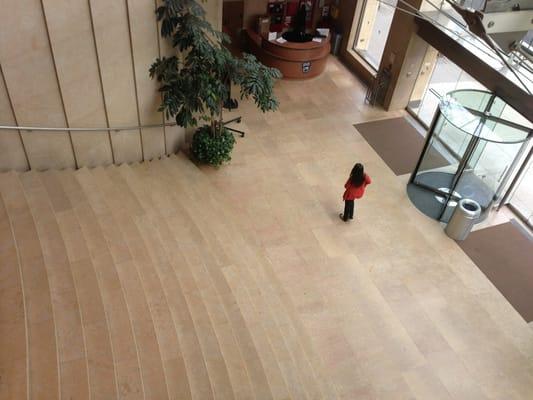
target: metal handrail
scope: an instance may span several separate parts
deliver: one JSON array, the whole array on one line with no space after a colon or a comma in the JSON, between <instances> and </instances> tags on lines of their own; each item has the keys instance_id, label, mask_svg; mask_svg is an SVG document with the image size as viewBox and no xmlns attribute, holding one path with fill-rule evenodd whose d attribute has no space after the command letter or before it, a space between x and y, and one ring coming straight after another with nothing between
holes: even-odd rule
<instances>
[{"instance_id":1,"label":"metal handrail","mask_svg":"<svg viewBox=\"0 0 533 400\"><path fill-rule=\"evenodd\" d=\"M6 126L0 125L0 130L10 130L29 131L27 132L36 131L52 132L55 131L74 132L109 131L117 132L122 131L129 131L141 129L161 127L172 126L178 125L174 122L159 124L154 124L134 126L112 127L90 128L82 128L60 127L44 127L22 126Z\"/></svg>"}]
</instances>

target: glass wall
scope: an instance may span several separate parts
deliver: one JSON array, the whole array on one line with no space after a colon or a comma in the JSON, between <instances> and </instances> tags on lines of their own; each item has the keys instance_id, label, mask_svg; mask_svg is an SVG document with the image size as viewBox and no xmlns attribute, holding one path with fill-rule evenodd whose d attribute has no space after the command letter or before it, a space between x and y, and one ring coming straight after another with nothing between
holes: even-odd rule
<instances>
[{"instance_id":1,"label":"glass wall","mask_svg":"<svg viewBox=\"0 0 533 400\"><path fill-rule=\"evenodd\" d=\"M438 106L440 97L452 91L459 89L485 89L485 87L460 68L430 46L429 45L425 57L407 107L409 111L417 117L424 125L429 126Z\"/></svg>"},{"instance_id":2,"label":"glass wall","mask_svg":"<svg viewBox=\"0 0 533 400\"><path fill-rule=\"evenodd\" d=\"M355 38L353 45L353 50L363 57L376 71L379 67L383 53L395 10L398 0L387 0L386 3L378 0L365 0L359 21Z\"/></svg>"},{"instance_id":3,"label":"glass wall","mask_svg":"<svg viewBox=\"0 0 533 400\"><path fill-rule=\"evenodd\" d=\"M533 162L531 160L520 177L515 189L510 199L509 203L512 207L530 227L533 227Z\"/></svg>"}]
</instances>

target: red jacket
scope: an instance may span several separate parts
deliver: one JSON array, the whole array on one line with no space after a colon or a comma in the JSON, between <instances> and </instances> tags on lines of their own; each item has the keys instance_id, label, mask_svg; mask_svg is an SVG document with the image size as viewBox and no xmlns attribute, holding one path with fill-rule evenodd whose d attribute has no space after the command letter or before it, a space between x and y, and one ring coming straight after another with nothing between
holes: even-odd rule
<instances>
[{"instance_id":1,"label":"red jacket","mask_svg":"<svg viewBox=\"0 0 533 400\"><path fill-rule=\"evenodd\" d=\"M361 198L364 194L366 186L371 183L371 178L365 173L364 181L361 185L357 187L353 185L349 178L345 185L346 190L343 195L343 200L352 200Z\"/></svg>"}]
</instances>

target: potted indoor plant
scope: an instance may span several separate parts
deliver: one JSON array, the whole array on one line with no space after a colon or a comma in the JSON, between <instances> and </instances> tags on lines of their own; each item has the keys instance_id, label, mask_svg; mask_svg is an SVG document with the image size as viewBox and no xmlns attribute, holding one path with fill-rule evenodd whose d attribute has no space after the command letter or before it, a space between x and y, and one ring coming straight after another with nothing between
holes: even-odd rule
<instances>
[{"instance_id":1,"label":"potted indoor plant","mask_svg":"<svg viewBox=\"0 0 533 400\"><path fill-rule=\"evenodd\" d=\"M223 122L223 106L225 101L229 99L231 84L239 85L241 99L252 98L259 109L264 112L277 109L278 102L273 92L274 81L282 76L277 69L267 67L260 63L253 55L243 54L242 58L234 57L224 44L230 40L224 33L215 30L205 18L205 11L196 0L164 0L156 10L157 19L161 25L161 36L171 42L177 54L167 57L157 58L150 68L150 76L160 82L159 90L162 95L162 103L159 110L165 113L168 118L174 118L181 127L198 126L201 120L205 123L194 132L191 148L192 155L199 161L217 166L231 159L231 153L235 140L232 133L225 128Z\"/></svg>"}]
</instances>

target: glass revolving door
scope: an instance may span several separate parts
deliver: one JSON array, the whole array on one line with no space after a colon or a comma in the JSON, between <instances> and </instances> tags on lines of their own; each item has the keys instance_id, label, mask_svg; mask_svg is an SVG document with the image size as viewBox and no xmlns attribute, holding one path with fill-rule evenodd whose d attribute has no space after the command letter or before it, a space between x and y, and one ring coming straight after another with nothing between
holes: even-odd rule
<instances>
[{"instance_id":1,"label":"glass revolving door","mask_svg":"<svg viewBox=\"0 0 533 400\"><path fill-rule=\"evenodd\" d=\"M408 184L407 191L411 200L422 212L431 217L445 222L449 220L458 200L465 197L476 201L482 206L482 219L486 216L487 212L498 199L519 157L531 135L533 125L515 110L494 94L480 90L458 90L449 93L441 99L422 153Z\"/></svg>"}]
</instances>

